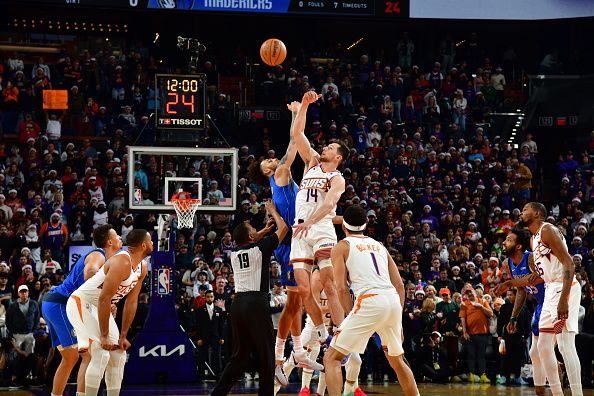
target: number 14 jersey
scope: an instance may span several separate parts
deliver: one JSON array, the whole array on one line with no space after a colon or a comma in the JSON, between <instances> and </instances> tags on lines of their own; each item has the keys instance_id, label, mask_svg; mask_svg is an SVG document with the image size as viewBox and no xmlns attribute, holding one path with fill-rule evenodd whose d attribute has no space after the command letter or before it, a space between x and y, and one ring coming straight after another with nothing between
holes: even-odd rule
<instances>
[{"instance_id":1,"label":"number 14 jersey","mask_svg":"<svg viewBox=\"0 0 594 396\"><path fill-rule=\"evenodd\" d=\"M349 255L346 264L348 274L351 284L351 288L357 297L372 290L396 291L391 282L388 267L388 253L385 247L372 238L364 236L351 236L344 239L349 243Z\"/></svg>"},{"instance_id":2,"label":"number 14 jersey","mask_svg":"<svg viewBox=\"0 0 594 396\"><path fill-rule=\"evenodd\" d=\"M330 188L332 178L342 175L339 171L326 172L322 169L322 165L318 164L307 171L304 176L299 186L299 190L296 197L296 222L309 219L324 202L326 195ZM335 208L323 219L330 220L336 215Z\"/></svg>"}]
</instances>

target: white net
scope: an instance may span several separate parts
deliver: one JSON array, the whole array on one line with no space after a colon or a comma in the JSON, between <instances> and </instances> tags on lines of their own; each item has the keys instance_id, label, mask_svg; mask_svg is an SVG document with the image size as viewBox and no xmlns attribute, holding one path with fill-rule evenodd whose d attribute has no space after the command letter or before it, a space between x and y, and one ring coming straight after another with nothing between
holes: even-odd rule
<instances>
[{"instance_id":1,"label":"white net","mask_svg":"<svg viewBox=\"0 0 594 396\"><path fill-rule=\"evenodd\" d=\"M178 228L193 228L193 221L195 213L201 201L198 199L172 199L171 203L172 202L176 211L177 215L178 224L177 225Z\"/></svg>"}]
</instances>

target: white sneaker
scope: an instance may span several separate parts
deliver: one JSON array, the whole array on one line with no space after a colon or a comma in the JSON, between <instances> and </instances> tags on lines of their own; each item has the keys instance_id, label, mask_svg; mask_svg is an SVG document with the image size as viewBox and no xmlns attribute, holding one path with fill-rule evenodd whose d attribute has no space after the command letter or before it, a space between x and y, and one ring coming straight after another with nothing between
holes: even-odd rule
<instances>
[{"instance_id":1,"label":"white sneaker","mask_svg":"<svg viewBox=\"0 0 594 396\"><path fill-rule=\"evenodd\" d=\"M259 380L259 374L257 371L253 377L254 382L255 381Z\"/></svg>"},{"instance_id":2,"label":"white sneaker","mask_svg":"<svg viewBox=\"0 0 594 396\"><path fill-rule=\"evenodd\" d=\"M320 371L324 369L324 366L309 358L308 353L304 350L301 352L293 352L291 356L292 356L295 362L296 367L304 368L308 368L315 371Z\"/></svg>"},{"instance_id":3,"label":"white sneaker","mask_svg":"<svg viewBox=\"0 0 594 396\"><path fill-rule=\"evenodd\" d=\"M372 383L373 381L373 376L372 374L368 374L367 377L367 381L368 383Z\"/></svg>"},{"instance_id":4,"label":"white sneaker","mask_svg":"<svg viewBox=\"0 0 594 396\"><path fill-rule=\"evenodd\" d=\"M288 380L283 370L283 369L282 365L276 365L275 368L275 381L279 384L284 387L288 385Z\"/></svg>"},{"instance_id":5,"label":"white sneaker","mask_svg":"<svg viewBox=\"0 0 594 396\"><path fill-rule=\"evenodd\" d=\"M252 381L253 379L250 373L245 373L245 376L244 377L245 381Z\"/></svg>"}]
</instances>

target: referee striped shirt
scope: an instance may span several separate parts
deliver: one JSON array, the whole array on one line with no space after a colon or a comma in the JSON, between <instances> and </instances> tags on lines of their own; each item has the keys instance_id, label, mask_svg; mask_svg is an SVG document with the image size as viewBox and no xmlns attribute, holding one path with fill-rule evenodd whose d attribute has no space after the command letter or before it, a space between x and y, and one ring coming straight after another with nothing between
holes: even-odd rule
<instances>
[{"instance_id":1,"label":"referee striped shirt","mask_svg":"<svg viewBox=\"0 0 594 396\"><path fill-rule=\"evenodd\" d=\"M235 282L235 290L237 293L248 292L258 292L269 293L270 263L270 258L279 243L278 237L275 233L255 243L239 246L230 254Z\"/></svg>"}]
</instances>

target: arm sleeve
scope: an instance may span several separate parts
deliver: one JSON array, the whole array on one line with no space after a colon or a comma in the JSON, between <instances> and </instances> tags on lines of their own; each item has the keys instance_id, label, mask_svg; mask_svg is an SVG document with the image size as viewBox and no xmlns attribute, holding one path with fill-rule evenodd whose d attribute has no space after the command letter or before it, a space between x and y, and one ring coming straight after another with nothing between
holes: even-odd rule
<instances>
[{"instance_id":1,"label":"arm sleeve","mask_svg":"<svg viewBox=\"0 0 594 396\"><path fill-rule=\"evenodd\" d=\"M268 257L272 255L274 251L278 246L279 242L278 237L275 233L271 235L266 237L259 241L257 245L260 249L262 252L264 257Z\"/></svg>"}]
</instances>

